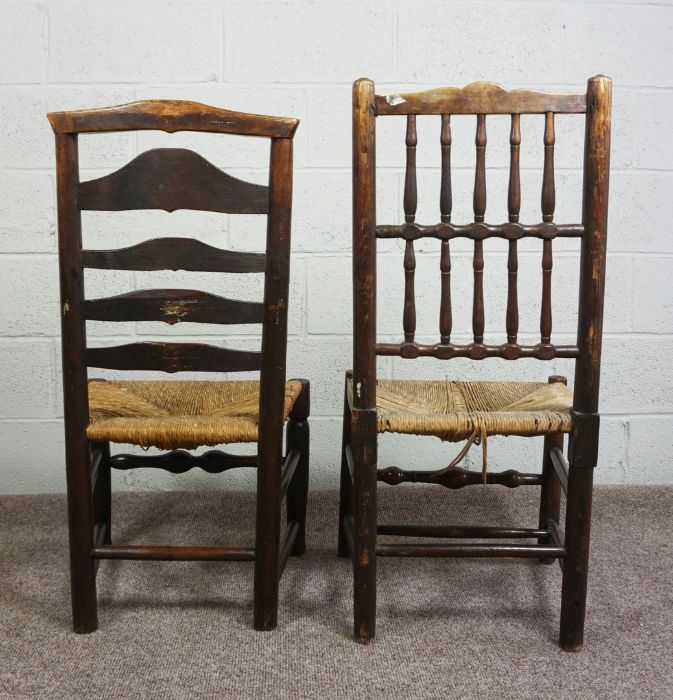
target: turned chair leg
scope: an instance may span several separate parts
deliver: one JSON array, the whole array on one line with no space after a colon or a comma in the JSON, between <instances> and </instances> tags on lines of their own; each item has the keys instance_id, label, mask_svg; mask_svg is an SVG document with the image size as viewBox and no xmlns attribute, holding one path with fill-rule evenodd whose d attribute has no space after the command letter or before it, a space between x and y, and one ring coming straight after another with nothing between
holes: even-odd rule
<instances>
[{"instance_id":1,"label":"turned chair leg","mask_svg":"<svg viewBox=\"0 0 673 700\"><path fill-rule=\"evenodd\" d=\"M346 455L346 448L351 442L351 422L352 418L347 393L348 381L350 377L350 373L348 373L346 379L346 387L344 393L344 403L342 437L340 488L339 521L338 526L338 556L344 558L349 556L349 549L344 529L344 522L345 518L353 515L353 488Z\"/></svg>"},{"instance_id":2,"label":"turned chair leg","mask_svg":"<svg viewBox=\"0 0 673 700\"><path fill-rule=\"evenodd\" d=\"M69 534L72 610L73 614L73 628L76 633L88 633L93 632L98 628L96 590L96 575L95 562L92 556L93 538L93 499L91 487L91 463L89 447L87 443L71 445L66 457L67 477Z\"/></svg>"},{"instance_id":3,"label":"turned chair leg","mask_svg":"<svg viewBox=\"0 0 673 700\"><path fill-rule=\"evenodd\" d=\"M566 554L563 570L561 617L559 646L566 651L580 651L583 645L584 625L586 604L590 538L593 474L593 468L574 468L570 462L565 537Z\"/></svg>"},{"instance_id":4,"label":"turned chair leg","mask_svg":"<svg viewBox=\"0 0 673 700\"><path fill-rule=\"evenodd\" d=\"M296 557L305 553L305 527L309 481L309 442L310 432L308 420L310 412L310 383L306 380L302 380L302 391L290 414L286 429L286 449L287 453L294 448L298 449L301 455L288 489L286 499L287 523L295 521L300 525L296 536L291 554Z\"/></svg>"}]
</instances>

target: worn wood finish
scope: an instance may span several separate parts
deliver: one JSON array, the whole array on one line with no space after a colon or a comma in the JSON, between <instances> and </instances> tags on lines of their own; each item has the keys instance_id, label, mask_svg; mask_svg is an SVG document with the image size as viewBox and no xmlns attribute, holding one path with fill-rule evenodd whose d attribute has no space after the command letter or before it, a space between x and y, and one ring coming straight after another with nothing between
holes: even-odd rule
<instances>
[{"instance_id":1,"label":"worn wood finish","mask_svg":"<svg viewBox=\"0 0 673 700\"><path fill-rule=\"evenodd\" d=\"M156 239L151 239L127 248L104 250L82 250L82 263L84 267L100 269L134 270L138 271L177 270L231 273L263 273L266 268L266 253L237 252L220 249L209 245L195 239L186 238L167 237Z\"/></svg>"},{"instance_id":2,"label":"worn wood finish","mask_svg":"<svg viewBox=\"0 0 673 700\"><path fill-rule=\"evenodd\" d=\"M115 322L130 321L161 321L170 325L185 322L194 322L216 324L255 324L263 322L264 312L264 304L257 302L234 300L195 290L145 290L130 292L120 295L84 301L83 308L84 317L88 320L111 321Z\"/></svg>"},{"instance_id":3,"label":"worn wood finish","mask_svg":"<svg viewBox=\"0 0 673 700\"><path fill-rule=\"evenodd\" d=\"M353 562L355 639L362 642L373 641L375 630L376 588L376 556L520 556L560 562L563 572L561 647L576 650L581 644L585 605L592 470L596 466L598 425L597 410L607 207L610 93L610 81L600 76L590 80L587 95L556 95L523 90L508 91L489 83L475 83L460 89L444 88L413 94L375 96L373 83L365 79L355 82L353 98L353 263L354 323L353 396L345 399L342 453L339 555L350 554ZM487 475L487 482L512 487L542 485L539 528L474 528L455 526L376 525L376 479L389 483L426 482L457 488L482 482L481 473L455 468L427 472L390 467L377 471L376 355L414 359L418 357L486 359L490 357L552 359L560 357L576 359L573 422L569 451L569 472L565 472L562 434L546 437L541 475L511 471ZM399 225L376 224L375 131L377 116L407 115L407 169L405 177L405 222ZM555 195L554 172L555 114L586 114L585 180L582 224L554 223ZM577 341L564 345L552 345L552 241L556 238L580 238L582 247L580 303ZM405 240L405 284L404 341L376 343L376 238ZM425 237L441 241L440 262L441 287L439 342L416 343L412 312L413 243ZM441 115L441 176L438 224L420 224L415 222L416 200L415 178L416 115ZM477 118L476 157L473 198L474 223L452 223L451 114L472 114ZM510 160L506 223L486 223L486 115L510 114ZM541 196L542 222L529 224L521 222L520 114L542 114L545 121L543 186ZM536 238L542 241L543 289L540 316L540 344L519 345L518 274L518 239ZM506 344L484 344L483 276L485 272L483 240L493 237L508 240L507 273ZM473 342L462 345L451 342L452 325L450 240L461 237L474 240ZM537 544L377 544L377 534L406 537L506 537L538 539ZM568 492L565 538L558 523L561 492Z\"/></svg>"},{"instance_id":4,"label":"worn wood finish","mask_svg":"<svg viewBox=\"0 0 673 700\"><path fill-rule=\"evenodd\" d=\"M586 99L584 94L555 94L522 89L508 91L495 83L487 82L473 82L462 88L445 87L414 93L406 93L376 96L375 107L377 116L390 115L429 114L543 114L548 112L580 114L586 112Z\"/></svg>"},{"instance_id":5,"label":"worn wood finish","mask_svg":"<svg viewBox=\"0 0 673 700\"><path fill-rule=\"evenodd\" d=\"M266 214L268 209L268 191L265 186L249 183L230 176L217 168L197 153L184 149L154 149L143 153L117 171L100 178L83 182L79 185L78 194L80 208L84 210L103 210L112 211L142 209L160 209L170 212L180 209L202 210L216 212L242 214Z\"/></svg>"},{"instance_id":6,"label":"worn wood finish","mask_svg":"<svg viewBox=\"0 0 673 700\"><path fill-rule=\"evenodd\" d=\"M79 133L147 130L159 130L171 133L179 131L196 131L275 138L292 138L299 123L299 119L236 112L190 101L168 100L144 100L116 106L65 112L52 112L47 115L55 133Z\"/></svg>"},{"instance_id":7,"label":"worn wood finish","mask_svg":"<svg viewBox=\"0 0 673 700\"><path fill-rule=\"evenodd\" d=\"M90 468L91 457L88 443L83 437L89 420L87 378L85 363L86 333L82 314L83 292L81 280L81 216L77 205L78 161L77 135L63 134L56 137L57 194L59 239L60 297L66 466L70 552L71 593L74 631L80 633L92 632L98 627L94 562L90 555L93 539L93 500Z\"/></svg>"},{"instance_id":8,"label":"worn wood finish","mask_svg":"<svg viewBox=\"0 0 673 700\"><path fill-rule=\"evenodd\" d=\"M269 181L269 213L267 221L267 253L269 262L264 287L265 321L263 326L259 424L260 439L257 478L257 496L254 587L254 627L258 630L274 629L277 624L278 588L280 573L279 567L281 491L281 471L283 443L283 420L287 339L287 315L289 283L292 183L292 140L275 138L272 142Z\"/></svg>"},{"instance_id":9,"label":"worn wood finish","mask_svg":"<svg viewBox=\"0 0 673 700\"><path fill-rule=\"evenodd\" d=\"M100 559L199 560L255 561L255 628L272 629L276 623L278 580L290 553L303 553L308 473L309 382L302 381L302 392L291 412L285 466L282 456L292 183L292 139L297 120L236 113L191 103L156 101L98 110L51 114L50 119L56 133L65 414L73 617L76 632L89 632L97 629L95 574ZM199 456L180 450L152 456L110 455L109 444L88 444L88 366L116 369L150 369L164 371L261 371L258 455L240 457L213 449ZM252 548L111 544L110 468L124 469L159 468L179 475L197 466L213 474L237 467L256 467L258 476L256 547ZM242 182L225 174L196 154L185 150L161 149L144 153L111 175L80 184L78 174L77 133L154 128L172 131L184 129L271 137L269 187ZM198 209L221 212L267 214L268 231L266 253L241 253L218 249L193 239L169 238L151 240L118 250L82 250L80 212L83 208L116 210L137 208ZM265 274L265 289L263 303L233 300L196 290L141 290L117 296L83 300L83 267L128 270L178 270ZM239 351L196 343L149 342L87 349L85 330L86 319L109 322L143 321L262 324L262 352ZM281 548L279 539L281 499L286 495L288 504L288 531Z\"/></svg>"},{"instance_id":10,"label":"worn wood finish","mask_svg":"<svg viewBox=\"0 0 673 700\"><path fill-rule=\"evenodd\" d=\"M375 99L374 84L369 79L355 81L353 88L353 298L354 319L358 319L354 342L353 367L353 394L351 443L344 452L347 460L350 451L353 462L353 492L352 515L345 518L345 538L349 535L348 523L353 522L350 531L352 541L351 550L354 574L354 635L356 642L369 643L375 637L376 603L376 504L377 488L376 469L377 451L376 428L376 356L373 351L376 341L376 260Z\"/></svg>"},{"instance_id":11,"label":"worn wood finish","mask_svg":"<svg viewBox=\"0 0 673 700\"><path fill-rule=\"evenodd\" d=\"M383 239L396 238L402 238L406 240L417 240L421 238L434 238L440 240L449 240L462 237L477 241L495 237L511 240L516 240L529 237L543 239L551 239L559 237L568 238L582 238L584 231L584 227L578 224L564 225L556 225L552 223L525 225L517 223L495 224L477 223L458 225L446 223L431 225L422 225L414 223L409 223L402 225L382 225L376 226L376 236Z\"/></svg>"},{"instance_id":12,"label":"worn wood finish","mask_svg":"<svg viewBox=\"0 0 673 700\"><path fill-rule=\"evenodd\" d=\"M125 370L154 370L172 373L183 371L223 372L259 370L261 366L263 353L222 348L206 344L187 343L140 342L123 345L99 348L87 348L85 356L87 365L91 367Z\"/></svg>"}]
</instances>

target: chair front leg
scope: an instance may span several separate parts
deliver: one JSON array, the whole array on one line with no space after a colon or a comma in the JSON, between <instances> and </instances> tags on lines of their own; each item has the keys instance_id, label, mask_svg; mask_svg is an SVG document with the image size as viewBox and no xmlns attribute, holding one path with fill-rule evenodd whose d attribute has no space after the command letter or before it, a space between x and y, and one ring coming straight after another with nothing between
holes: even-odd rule
<instances>
[{"instance_id":1,"label":"chair front leg","mask_svg":"<svg viewBox=\"0 0 673 700\"><path fill-rule=\"evenodd\" d=\"M275 435L266 435L260 431L257 474L256 532L255 543L254 582L254 628L261 631L276 629L277 623L279 568L281 493L282 456L282 415L274 427L278 432L279 439L275 440Z\"/></svg>"},{"instance_id":2,"label":"chair front leg","mask_svg":"<svg viewBox=\"0 0 673 700\"><path fill-rule=\"evenodd\" d=\"M560 647L567 651L580 651L583 645L589 559L593 479L598 439L598 416L591 416L594 421L591 429L584 426L579 435L571 439L566 517L565 540L566 555L563 570L561 620L560 625Z\"/></svg>"},{"instance_id":3,"label":"chair front leg","mask_svg":"<svg viewBox=\"0 0 673 700\"><path fill-rule=\"evenodd\" d=\"M301 455L293 476L288 487L286 501L287 523L297 521L299 528L293 545L292 556L298 556L305 552L305 527L309 481L309 456L310 434L308 419L310 412L310 383L306 380L300 380L302 384L302 391L290 414L286 429L286 450L288 454L293 449L298 449Z\"/></svg>"},{"instance_id":4,"label":"chair front leg","mask_svg":"<svg viewBox=\"0 0 673 700\"><path fill-rule=\"evenodd\" d=\"M376 621L376 555L377 533L377 451L376 410L353 410L354 417L352 449L348 454L353 462L353 551L354 583L354 639L361 643L374 642Z\"/></svg>"},{"instance_id":5,"label":"chair front leg","mask_svg":"<svg viewBox=\"0 0 673 700\"><path fill-rule=\"evenodd\" d=\"M66 466L68 509L71 587L73 628L76 633L92 633L98 628L96 589L96 575L95 562L92 556L93 538L93 512L94 508L91 479L91 470L92 464L89 444L84 436L66 434Z\"/></svg>"}]
</instances>

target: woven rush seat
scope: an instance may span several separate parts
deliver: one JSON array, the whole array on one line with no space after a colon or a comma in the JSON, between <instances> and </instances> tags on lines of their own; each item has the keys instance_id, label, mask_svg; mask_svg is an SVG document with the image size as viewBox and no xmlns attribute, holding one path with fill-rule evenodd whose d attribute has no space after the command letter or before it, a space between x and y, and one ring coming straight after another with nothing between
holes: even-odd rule
<instances>
[{"instance_id":1,"label":"woven rush seat","mask_svg":"<svg viewBox=\"0 0 673 700\"><path fill-rule=\"evenodd\" d=\"M94 380L89 383L89 405L90 421L86 431L89 441L107 441L168 449L192 449L200 446L242 442L254 442L258 441L259 381L106 381ZM302 383L292 379L285 384L284 419L285 421L302 390Z\"/></svg>"},{"instance_id":2,"label":"woven rush seat","mask_svg":"<svg viewBox=\"0 0 673 700\"><path fill-rule=\"evenodd\" d=\"M377 428L379 433L390 432L421 435L433 435L447 441L461 441L477 434L530 436L570 432L572 428L571 410L573 397L571 390L561 383L513 382L496 382L482 381L470 382L415 380L377 380Z\"/></svg>"}]
</instances>

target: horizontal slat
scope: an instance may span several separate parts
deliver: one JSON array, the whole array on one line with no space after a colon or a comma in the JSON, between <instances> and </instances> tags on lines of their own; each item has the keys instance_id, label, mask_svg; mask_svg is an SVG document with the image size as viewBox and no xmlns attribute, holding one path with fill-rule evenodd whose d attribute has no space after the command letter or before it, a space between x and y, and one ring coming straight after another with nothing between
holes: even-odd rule
<instances>
[{"instance_id":1,"label":"horizontal slat","mask_svg":"<svg viewBox=\"0 0 673 700\"><path fill-rule=\"evenodd\" d=\"M231 547L199 546L117 545L100 545L92 548L92 557L99 559L155 560L178 561L203 561L210 560L251 561L255 559L255 550L250 548Z\"/></svg>"},{"instance_id":2,"label":"horizontal slat","mask_svg":"<svg viewBox=\"0 0 673 700\"><path fill-rule=\"evenodd\" d=\"M525 558L558 557L565 557L565 548L553 545L524 545L481 543L470 544L452 543L450 544L389 544L377 545L375 553L379 556L408 557L521 557Z\"/></svg>"},{"instance_id":3,"label":"horizontal slat","mask_svg":"<svg viewBox=\"0 0 673 700\"><path fill-rule=\"evenodd\" d=\"M233 468L250 467L257 467L257 455L237 455L218 450L210 450L200 455L196 455L184 450L176 450L158 455L144 455L122 454L115 455L110 458L110 466L115 469L126 470L144 468L156 468L165 470L174 474L182 474L193 468L200 468L211 474L221 473Z\"/></svg>"},{"instance_id":4,"label":"horizontal slat","mask_svg":"<svg viewBox=\"0 0 673 700\"><path fill-rule=\"evenodd\" d=\"M518 89L509 91L494 83L488 82L473 82L462 88L442 87L419 92L384 95L377 95L375 99L376 111L378 115L433 114L477 114L568 113L580 114L586 112L586 94L569 94L549 93L524 89Z\"/></svg>"},{"instance_id":5,"label":"horizontal slat","mask_svg":"<svg viewBox=\"0 0 673 700\"><path fill-rule=\"evenodd\" d=\"M83 301L84 319L115 322L130 321L161 321L171 325L183 322L192 322L218 324L246 324L263 323L264 307L263 303L227 299L216 295L194 290L144 290L126 293L118 296Z\"/></svg>"},{"instance_id":6,"label":"horizontal slat","mask_svg":"<svg viewBox=\"0 0 673 700\"><path fill-rule=\"evenodd\" d=\"M513 240L524 238L552 239L557 238L576 238L584 236L584 227L580 224L559 225L552 223L544 223L529 225L511 222L500 224L488 224L479 222L460 225L445 223L430 225L422 225L414 223L408 223L400 225L380 225L376 227L376 238L401 238L412 241L422 238L434 238L440 240L450 240L456 238L466 238L474 240L482 240L492 237Z\"/></svg>"},{"instance_id":7,"label":"horizontal slat","mask_svg":"<svg viewBox=\"0 0 673 700\"><path fill-rule=\"evenodd\" d=\"M518 538L536 538L546 536L550 533L543 529L494 527L488 526L437 526L415 525L379 525L376 530L379 535L412 537L451 538L497 538L501 539Z\"/></svg>"},{"instance_id":8,"label":"horizontal slat","mask_svg":"<svg viewBox=\"0 0 673 700\"><path fill-rule=\"evenodd\" d=\"M489 472L485 475L481 472L463 469L459 467L445 468L438 470L404 470L394 465L377 471L377 480L392 485L398 485L402 483L427 483L440 485L452 489L460 489L470 485L485 484L496 484L511 488L517 488L523 486L541 485L543 481L542 474L530 473L523 473L512 469L499 472Z\"/></svg>"},{"instance_id":9,"label":"horizontal slat","mask_svg":"<svg viewBox=\"0 0 673 700\"><path fill-rule=\"evenodd\" d=\"M268 210L268 187L239 180L223 172L195 152L184 149L154 149L143 153L115 172L97 179L81 182L78 187L78 204L80 209L113 211L143 209L161 209L170 212L180 209L202 210L225 213L252 214L265 214Z\"/></svg>"},{"instance_id":10,"label":"horizontal slat","mask_svg":"<svg viewBox=\"0 0 673 700\"><path fill-rule=\"evenodd\" d=\"M578 346L565 346L544 345L524 346L516 344L489 345L483 344L456 345L448 344L386 343L376 343L376 354L384 356L400 356L406 359L413 359L417 357L434 357L440 359L450 359L456 357L466 357L476 360L497 357L512 360L524 357L545 360L553 359L557 357L572 358L580 356Z\"/></svg>"},{"instance_id":11,"label":"horizontal slat","mask_svg":"<svg viewBox=\"0 0 673 700\"><path fill-rule=\"evenodd\" d=\"M237 252L220 249L191 238L168 237L164 238L151 239L130 247L106 250L82 250L82 263L84 267L99 269L133 270L140 271L176 270L235 273L260 273L266 270L266 253Z\"/></svg>"},{"instance_id":12,"label":"horizontal slat","mask_svg":"<svg viewBox=\"0 0 673 700\"><path fill-rule=\"evenodd\" d=\"M191 101L175 100L144 100L126 104L94 109L51 113L47 115L54 131L60 133L106 132L132 130L159 130L171 133L184 130L291 139L300 121L296 118L261 115L231 111Z\"/></svg>"},{"instance_id":13,"label":"horizontal slat","mask_svg":"<svg viewBox=\"0 0 673 700\"><path fill-rule=\"evenodd\" d=\"M261 353L228 349L205 344L144 342L103 348L87 348L85 354L86 364L91 367L125 370L155 370L170 373L181 371L211 371L218 372L259 370L261 365Z\"/></svg>"}]
</instances>

